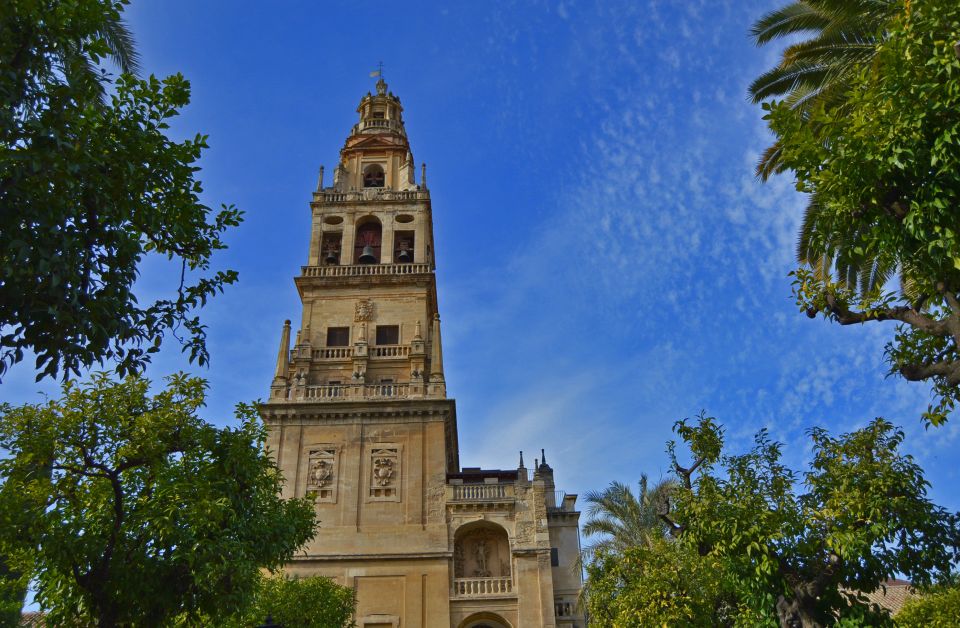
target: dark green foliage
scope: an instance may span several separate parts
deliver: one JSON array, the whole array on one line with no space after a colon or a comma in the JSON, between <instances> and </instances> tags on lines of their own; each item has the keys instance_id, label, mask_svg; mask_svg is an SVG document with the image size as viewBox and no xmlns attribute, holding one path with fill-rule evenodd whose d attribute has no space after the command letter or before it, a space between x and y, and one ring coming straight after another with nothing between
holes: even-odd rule
<instances>
[{"instance_id":1,"label":"dark green foliage","mask_svg":"<svg viewBox=\"0 0 960 628\"><path fill-rule=\"evenodd\" d=\"M9 455L0 462L0 550L17 570L35 578L38 603L48 611L51 625L160 626L179 615L219 617L245 607L257 587L260 568L277 568L314 534L314 507L308 500L280 500L281 476L264 448L265 432L252 405L237 405L238 427L219 429L195 416L204 401L206 382L180 375L169 378L167 389L150 397L146 379L129 378L116 384L102 373L86 384L65 383L62 399L37 406L0 406L0 447Z\"/></svg>"},{"instance_id":2,"label":"dark green foliage","mask_svg":"<svg viewBox=\"0 0 960 628\"><path fill-rule=\"evenodd\" d=\"M206 364L205 329L193 312L238 277L232 270L207 274L214 251L224 248L223 232L241 221L241 212L231 207L215 212L200 202L201 184L195 177L200 153L207 145L203 135L177 143L168 137L170 120L189 102L190 84L180 75L142 80L124 74L114 82L97 64L109 56L131 70L137 60L119 15L124 3L101 0L11 0L0 5L0 329L0 374L33 351L39 376L67 376L106 360L116 360L120 375L141 370L169 333L175 335L193 360ZM173 261L177 277L171 297L140 305L132 289L142 261L151 254Z\"/></svg>"},{"instance_id":3,"label":"dark green foliage","mask_svg":"<svg viewBox=\"0 0 960 628\"><path fill-rule=\"evenodd\" d=\"M904 433L878 418L862 429L833 438L822 429L811 430L813 457L810 470L801 476L781 463L781 445L760 432L750 453L723 456L723 432L713 419L702 416L694 423L680 421L674 429L690 451L693 461L688 468L679 464L674 443L669 449L681 486L675 493L674 508L668 517L675 535L696 546L702 555L723 561L736 584L738 599L759 616L777 614L782 625L825 626L838 619L850 625L890 625L890 619L879 609L869 607L861 593L874 591L886 580L902 573L919 585L948 577L952 562L960 558L960 530L957 516L932 503L926 496L928 484L915 460L899 451Z\"/></svg>"}]
</instances>

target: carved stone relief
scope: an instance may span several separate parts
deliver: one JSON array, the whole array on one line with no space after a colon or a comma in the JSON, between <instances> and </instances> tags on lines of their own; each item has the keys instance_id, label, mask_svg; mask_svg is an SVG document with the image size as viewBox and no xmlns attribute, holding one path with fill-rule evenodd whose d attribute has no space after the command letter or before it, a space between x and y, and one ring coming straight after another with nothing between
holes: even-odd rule
<instances>
[{"instance_id":1,"label":"carved stone relief","mask_svg":"<svg viewBox=\"0 0 960 628\"><path fill-rule=\"evenodd\" d=\"M337 481L336 472L337 457L338 449L334 446L316 446L308 450L306 480L306 489L308 493L313 493L319 502L335 502Z\"/></svg>"},{"instance_id":2,"label":"carved stone relief","mask_svg":"<svg viewBox=\"0 0 960 628\"><path fill-rule=\"evenodd\" d=\"M364 299L356 302L355 309L355 322L369 322L374 319L375 311L375 306L373 301L369 299Z\"/></svg>"},{"instance_id":3,"label":"carved stone relief","mask_svg":"<svg viewBox=\"0 0 960 628\"><path fill-rule=\"evenodd\" d=\"M444 503L445 493L445 488L441 483L444 479L436 479L427 492L427 517L428 521L434 522L442 520L445 513Z\"/></svg>"},{"instance_id":4,"label":"carved stone relief","mask_svg":"<svg viewBox=\"0 0 960 628\"><path fill-rule=\"evenodd\" d=\"M400 450L398 446L385 446L381 445L373 448L370 455L370 478L369 499L376 501L399 501L399 490L401 477L400 472Z\"/></svg>"}]
</instances>

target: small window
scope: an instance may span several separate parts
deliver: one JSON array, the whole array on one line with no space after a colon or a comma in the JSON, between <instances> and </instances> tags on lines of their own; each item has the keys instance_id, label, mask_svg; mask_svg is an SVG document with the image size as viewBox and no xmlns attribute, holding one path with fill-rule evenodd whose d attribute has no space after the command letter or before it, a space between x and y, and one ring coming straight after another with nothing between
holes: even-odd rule
<instances>
[{"instance_id":1,"label":"small window","mask_svg":"<svg viewBox=\"0 0 960 628\"><path fill-rule=\"evenodd\" d=\"M551 567L559 567L559 555L558 548L551 548L550 553Z\"/></svg>"},{"instance_id":2,"label":"small window","mask_svg":"<svg viewBox=\"0 0 960 628\"><path fill-rule=\"evenodd\" d=\"M327 330L327 342L326 344L328 347L349 346L349 327L329 327Z\"/></svg>"},{"instance_id":3,"label":"small window","mask_svg":"<svg viewBox=\"0 0 960 628\"><path fill-rule=\"evenodd\" d=\"M385 112L381 111L377 111L373 112L372 117L375 119L384 119L385 117Z\"/></svg>"},{"instance_id":4,"label":"small window","mask_svg":"<svg viewBox=\"0 0 960 628\"><path fill-rule=\"evenodd\" d=\"M389 325L385 326L376 326L376 345L395 345L399 344L399 326L395 325Z\"/></svg>"}]
</instances>

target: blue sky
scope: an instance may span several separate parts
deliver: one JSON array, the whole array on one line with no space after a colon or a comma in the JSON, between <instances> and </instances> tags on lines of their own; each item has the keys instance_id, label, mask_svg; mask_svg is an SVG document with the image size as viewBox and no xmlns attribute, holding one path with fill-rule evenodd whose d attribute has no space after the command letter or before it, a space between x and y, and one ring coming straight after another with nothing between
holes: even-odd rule
<instances>
[{"instance_id":1,"label":"blue sky","mask_svg":"<svg viewBox=\"0 0 960 628\"><path fill-rule=\"evenodd\" d=\"M845 432L881 415L904 427L907 447L925 468L937 502L958 510L960 416L940 429L924 430L918 417L930 399L927 386L884 377L883 346L891 327L842 328L802 316L792 302L789 277L796 230L804 202L787 176L760 185L751 172L769 139L758 108L745 97L747 84L776 59L776 49L755 49L746 36L751 22L778 2L667 1L370 3L262 2L134 2L128 12L146 71L161 75L181 71L193 84L193 101L174 126L177 135L210 134L201 174L206 204L234 203L247 214L216 264L240 271L240 282L202 311L210 330L211 369L192 368L172 346L147 374L153 378L191 368L212 382L207 419L228 424L234 402L267 396L282 320L300 316L292 278L307 258L310 198L321 163L330 172L379 60L391 89L401 97L415 159L426 162L433 200L439 292L449 393L457 399L462 465L513 468L522 448L529 464L544 446L561 489L582 494L617 480L634 484L643 471L656 478L668 473L664 449L674 421L706 409L726 426L732 450L742 450L760 427L787 444L785 458L797 468L810 456L806 430L817 425ZM15 367L1 387L5 401L32 401L55 386L34 383L29 361ZM140 284L143 297L175 289L176 277L160 264L150 263Z\"/></svg>"}]
</instances>

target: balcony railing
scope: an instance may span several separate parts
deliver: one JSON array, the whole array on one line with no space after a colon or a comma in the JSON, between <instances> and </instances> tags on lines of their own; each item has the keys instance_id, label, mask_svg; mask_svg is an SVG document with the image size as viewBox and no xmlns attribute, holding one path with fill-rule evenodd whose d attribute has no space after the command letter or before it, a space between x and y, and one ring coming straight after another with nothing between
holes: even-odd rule
<instances>
[{"instance_id":1,"label":"balcony railing","mask_svg":"<svg viewBox=\"0 0 960 628\"><path fill-rule=\"evenodd\" d=\"M312 349L312 359L317 360L348 359L352 357L353 353L353 347L326 347L328 348Z\"/></svg>"},{"instance_id":2,"label":"balcony railing","mask_svg":"<svg viewBox=\"0 0 960 628\"><path fill-rule=\"evenodd\" d=\"M359 399L380 399L403 398L410 397L410 383L392 383L390 384L359 384L307 386L303 388L303 394L300 398L306 401L347 401ZM297 400L297 389L293 389L290 394Z\"/></svg>"},{"instance_id":3,"label":"balcony railing","mask_svg":"<svg viewBox=\"0 0 960 628\"><path fill-rule=\"evenodd\" d=\"M508 493L508 486L499 484L478 484L474 485L454 485L453 501L482 501L504 499L511 497Z\"/></svg>"},{"instance_id":4,"label":"balcony railing","mask_svg":"<svg viewBox=\"0 0 960 628\"><path fill-rule=\"evenodd\" d=\"M488 578L456 578L453 582L453 597L459 597L473 598L512 595L512 579L509 577L492 577Z\"/></svg>"},{"instance_id":5,"label":"balcony railing","mask_svg":"<svg viewBox=\"0 0 960 628\"><path fill-rule=\"evenodd\" d=\"M381 275L402 275L425 274L430 272L430 264L367 264L363 265L341 265L301 266L302 276L307 277L339 277Z\"/></svg>"},{"instance_id":6,"label":"balcony railing","mask_svg":"<svg viewBox=\"0 0 960 628\"><path fill-rule=\"evenodd\" d=\"M396 131L402 134L405 134L405 130L403 124L396 120L373 118L360 122L353 126L352 132L355 133L369 129L386 129Z\"/></svg>"},{"instance_id":7,"label":"balcony railing","mask_svg":"<svg viewBox=\"0 0 960 628\"><path fill-rule=\"evenodd\" d=\"M377 358L405 358L409 356L410 347L406 345L388 345L384 346L376 346L370 347L369 352L370 357Z\"/></svg>"},{"instance_id":8,"label":"balcony railing","mask_svg":"<svg viewBox=\"0 0 960 628\"><path fill-rule=\"evenodd\" d=\"M365 188L361 190L355 190L342 192L330 190L314 192L313 197L313 202L326 204L365 201L406 201L429 200L430 196L428 190L394 190L383 188Z\"/></svg>"}]
</instances>

